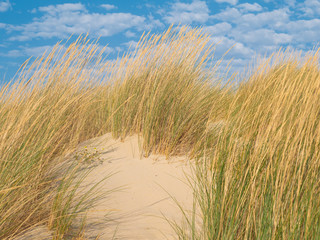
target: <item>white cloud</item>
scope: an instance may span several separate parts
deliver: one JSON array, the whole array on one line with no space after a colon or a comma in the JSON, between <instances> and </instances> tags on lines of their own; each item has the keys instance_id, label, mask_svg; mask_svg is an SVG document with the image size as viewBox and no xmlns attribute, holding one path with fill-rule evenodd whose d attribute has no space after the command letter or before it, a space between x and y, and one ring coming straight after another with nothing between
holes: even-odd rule
<instances>
[{"instance_id":1,"label":"white cloud","mask_svg":"<svg viewBox=\"0 0 320 240\"><path fill-rule=\"evenodd\" d=\"M288 6L293 7L295 7L296 1L297 0L284 0L287 5L288 3Z\"/></svg>"},{"instance_id":2,"label":"white cloud","mask_svg":"<svg viewBox=\"0 0 320 240\"><path fill-rule=\"evenodd\" d=\"M11 57L19 57L24 56L23 52L20 50L10 50L6 53L1 53L2 56Z\"/></svg>"},{"instance_id":3,"label":"white cloud","mask_svg":"<svg viewBox=\"0 0 320 240\"><path fill-rule=\"evenodd\" d=\"M284 33L278 33L273 30L262 28L264 29L259 29L247 32L245 34L241 33L237 36L236 35L236 39L242 39L243 42L251 44L253 46L257 46L257 48L262 45L274 45L285 44L289 43L293 40L291 35Z\"/></svg>"},{"instance_id":4,"label":"white cloud","mask_svg":"<svg viewBox=\"0 0 320 240\"><path fill-rule=\"evenodd\" d=\"M214 0L218 3L228 3L232 5L236 5L238 2L238 0Z\"/></svg>"},{"instance_id":5,"label":"white cloud","mask_svg":"<svg viewBox=\"0 0 320 240\"><path fill-rule=\"evenodd\" d=\"M146 31L150 31L154 28L159 27L161 28L165 26L164 25L160 20L156 19L150 14L151 15L148 15L147 19L143 25L139 27L138 25L137 28L137 29L141 31L146 30Z\"/></svg>"},{"instance_id":6,"label":"white cloud","mask_svg":"<svg viewBox=\"0 0 320 240\"><path fill-rule=\"evenodd\" d=\"M229 33L232 28L231 24L230 24L226 22L221 22L223 23L220 23L210 26L205 27L206 32L207 31L214 36L217 35L224 35L228 33Z\"/></svg>"},{"instance_id":7,"label":"white cloud","mask_svg":"<svg viewBox=\"0 0 320 240\"><path fill-rule=\"evenodd\" d=\"M124 49L120 47L116 47L113 49L117 52L122 52L123 50Z\"/></svg>"},{"instance_id":8,"label":"white cloud","mask_svg":"<svg viewBox=\"0 0 320 240\"><path fill-rule=\"evenodd\" d=\"M239 18L243 15L242 14L238 9L234 8L227 8L227 9L219 13L212 16L211 18L217 19L223 21L233 22L237 23L239 22Z\"/></svg>"},{"instance_id":9,"label":"white cloud","mask_svg":"<svg viewBox=\"0 0 320 240\"><path fill-rule=\"evenodd\" d=\"M284 26L283 27L283 31L284 31L293 36L294 39L298 44L299 42L316 44L320 42L320 33L319 35L320 29L320 19L312 19L310 20L302 20L292 21Z\"/></svg>"},{"instance_id":10,"label":"white cloud","mask_svg":"<svg viewBox=\"0 0 320 240\"><path fill-rule=\"evenodd\" d=\"M257 14L246 14L241 17L241 21L240 24L243 25L250 26L250 28L259 28L267 26L274 28L280 27L280 26L289 22L289 16L287 12L284 10L278 9L272 11L264 12Z\"/></svg>"},{"instance_id":11,"label":"white cloud","mask_svg":"<svg viewBox=\"0 0 320 240\"><path fill-rule=\"evenodd\" d=\"M303 4L299 5L301 6L301 10L303 11L305 16L309 17L320 16L320 1L318 0L305 0Z\"/></svg>"},{"instance_id":12,"label":"white cloud","mask_svg":"<svg viewBox=\"0 0 320 240\"><path fill-rule=\"evenodd\" d=\"M130 40L132 41L127 42L122 45L124 45L128 48L133 49L135 49L138 44L138 42L136 41Z\"/></svg>"},{"instance_id":13,"label":"white cloud","mask_svg":"<svg viewBox=\"0 0 320 240\"><path fill-rule=\"evenodd\" d=\"M246 59L248 54L249 60L255 53L264 55L276 51L281 47L291 46L296 49L303 50L309 49L320 44L320 19L313 16L317 14L317 5L320 1L306 0L302 6L312 5L312 13L303 19L296 20L304 16L297 16L297 10L291 8L296 4L294 0L286 0L286 7L271 10L264 10L263 5L253 4L240 4L233 7L227 7L223 9L218 13L209 17L214 21L219 21L214 25L205 27L206 30L211 33L215 42L221 40L217 47L217 53L221 55L227 51L230 47L234 45L233 49L226 56L230 57ZM296 6L300 6L299 10L307 11L307 8L303 8L298 3Z\"/></svg>"},{"instance_id":14,"label":"white cloud","mask_svg":"<svg viewBox=\"0 0 320 240\"><path fill-rule=\"evenodd\" d=\"M207 5L205 1L193 1L193 2L189 4L185 3L177 2L173 4L171 9L165 17L164 15L164 20L168 23L173 23L190 24L194 22L203 23L205 23L209 18L209 10Z\"/></svg>"},{"instance_id":15,"label":"white cloud","mask_svg":"<svg viewBox=\"0 0 320 240\"><path fill-rule=\"evenodd\" d=\"M56 15L65 12L86 11L84 10L86 10L84 5L80 3L73 4L69 3L65 3L67 4L50 5L45 7L39 7L39 11L45 12L51 15Z\"/></svg>"},{"instance_id":16,"label":"white cloud","mask_svg":"<svg viewBox=\"0 0 320 240\"><path fill-rule=\"evenodd\" d=\"M253 55L255 54L254 50L246 46L242 43L224 36L219 36L217 37L212 37L211 39L216 46L216 50L215 52L218 56L219 57L226 53L229 50L228 56L245 58L249 58Z\"/></svg>"},{"instance_id":17,"label":"white cloud","mask_svg":"<svg viewBox=\"0 0 320 240\"><path fill-rule=\"evenodd\" d=\"M10 4L9 0L1 2L0 3L0 12L4 12L10 9L11 8L11 4Z\"/></svg>"},{"instance_id":18,"label":"white cloud","mask_svg":"<svg viewBox=\"0 0 320 240\"><path fill-rule=\"evenodd\" d=\"M44 46L32 47L25 48L22 50L24 55L33 56L40 56L46 52L47 53L51 52L53 48L53 46L47 45Z\"/></svg>"},{"instance_id":19,"label":"white cloud","mask_svg":"<svg viewBox=\"0 0 320 240\"><path fill-rule=\"evenodd\" d=\"M222 21L234 23L238 28L242 28L243 31L262 28L267 26L274 28L279 28L291 21L290 20L290 12L287 8L277 9L270 11L263 12L257 13L250 13L242 14L238 9L234 8L227 8L227 9L219 13L212 16L213 19L217 19Z\"/></svg>"},{"instance_id":20,"label":"white cloud","mask_svg":"<svg viewBox=\"0 0 320 240\"><path fill-rule=\"evenodd\" d=\"M227 8L219 13L212 16L213 18L224 22L208 27L208 31L218 35L220 34L224 36L223 41L230 48L231 44L235 44L233 48L229 53L238 57L245 57L246 53L250 56L254 55L254 50L261 53L270 52L270 50L274 50L280 46L290 44L296 40L286 27L291 22L290 17L291 12L287 8L277 9L269 11L254 13L255 12L245 13L247 11L262 11L263 9L259 4L241 4L233 8ZM295 29L293 25L289 27ZM227 47L222 50L226 51ZM310 35L311 38L315 36Z\"/></svg>"},{"instance_id":21,"label":"white cloud","mask_svg":"<svg viewBox=\"0 0 320 240\"><path fill-rule=\"evenodd\" d=\"M7 24L1 23L0 24L0 30L2 28L6 28Z\"/></svg>"},{"instance_id":22,"label":"white cloud","mask_svg":"<svg viewBox=\"0 0 320 240\"><path fill-rule=\"evenodd\" d=\"M2 56L11 57L31 56L35 56L36 57L41 55L46 52L48 53L49 52L53 49L53 46L45 45L47 46L29 47L25 47L21 46L17 47L20 49L15 49L11 50L6 53L1 54Z\"/></svg>"},{"instance_id":23,"label":"white cloud","mask_svg":"<svg viewBox=\"0 0 320 240\"><path fill-rule=\"evenodd\" d=\"M107 10L117 9L117 6L109 4L104 4L100 5L100 6Z\"/></svg>"},{"instance_id":24,"label":"white cloud","mask_svg":"<svg viewBox=\"0 0 320 240\"><path fill-rule=\"evenodd\" d=\"M231 53L236 56L240 56L244 57L249 58L253 55L255 54L254 50L250 48L245 46L243 43L239 42L235 43L235 44L231 50Z\"/></svg>"},{"instance_id":25,"label":"white cloud","mask_svg":"<svg viewBox=\"0 0 320 240\"><path fill-rule=\"evenodd\" d=\"M263 7L262 9L262 6L257 3L252 4L248 3L242 3L244 4L240 4L236 6L242 10L242 11L247 12L257 12L262 11Z\"/></svg>"},{"instance_id":26,"label":"white cloud","mask_svg":"<svg viewBox=\"0 0 320 240\"><path fill-rule=\"evenodd\" d=\"M320 19L314 19L310 20L302 20L292 21L287 24L284 26L284 30L285 30L292 33L297 33L301 32L305 30L311 30L320 32Z\"/></svg>"},{"instance_id":27,"label":"white cloud","mask_svg":"<svg viewBox=\"0 0 320 240\"><path fill-rule=\"evenodd\" d=\"M127 38L131 38L136 36L137 35L133 32L131 31L127 31L124 33Z\"/></svg>"},{"instance_id":28,"label":"white cloud","mask_svg":"<svg viewBox=\"0 0 320 240\"><path fill-rule=\"evenodd\" d=\"M134 15L130 13L108 13L104 14L94 13L89 13L83 4L77 3L79 4L68 4L52 5L44 7L40 7L39 11L44 12L43 16L39 18L34 18L31 23L20 26L12 27L12 30L21 31L21 35L9 38L12 40L18 40L20 41L29 40L33 38L50 38L54 37L65 38L73 34L80 34L88 32L97 36L103 36L101 37L109 36L134 28L140 31L145 30L150 30L161 25L160 21L154 19L149 16L147 21L146 17Z\"/></svg>"}]
</instances>

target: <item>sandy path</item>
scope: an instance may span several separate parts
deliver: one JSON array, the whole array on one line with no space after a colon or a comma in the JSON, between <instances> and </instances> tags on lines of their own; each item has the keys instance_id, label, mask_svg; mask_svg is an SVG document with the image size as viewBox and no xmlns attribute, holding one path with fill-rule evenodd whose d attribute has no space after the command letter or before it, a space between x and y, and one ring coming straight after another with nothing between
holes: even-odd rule
<instances>
[{"instance_id":1,"label":"sandy path","mask_svg":"<svg viewBox=\"0 0 320 240\"><path fill-rule=\"evenodd\" d=\"M89 175L84 183L97 182L111 172L118 172L108 179L103 185L102 191L120 187L124 188L120 191L116 191L110 194L107 198L100 201L98 205L88 213L87 227L85 232L87 237L93 239L99 235L101 239L109 239L114 233L117 230L115 239L175 239L174 231L163 216L175 221L181 222L182 216L180 209L172 199L169 194L178 200L179 203L187 209L192 209L192 189L188 186L185 174L190 174L190 166L188 166L186 158L176 158L168 161L162 156L152 156L145 158L141 156L138 137L134 136L126 138L124 142L112 139L110 134L90 140L81 144L78 148L82 150L85 145L89 151L96 149L101 153L100 157L103 163L96 167Z\"/></svg>"}]
</instances>

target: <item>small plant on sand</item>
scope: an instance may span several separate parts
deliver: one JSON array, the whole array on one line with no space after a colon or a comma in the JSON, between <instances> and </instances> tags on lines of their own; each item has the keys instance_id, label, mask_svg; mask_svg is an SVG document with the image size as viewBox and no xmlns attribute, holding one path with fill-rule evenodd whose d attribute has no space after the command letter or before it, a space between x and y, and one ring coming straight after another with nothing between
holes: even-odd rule
<instances>
[{"instance_id":1,"label":"small plant on sand","mask_svg":"<svg viewBox=\"0 0 320 240\"><path fill-rule=\"evenodd\" d=\"M90 165L95 164L102 164L103 162L102 157L101 159L99 151L95 148L92 149L95 151L89 151L87 147L84 147L84 149L82 151L76 152L74 156L74 160L80 163L85 163Z\"/></svg>"}]
</instances>

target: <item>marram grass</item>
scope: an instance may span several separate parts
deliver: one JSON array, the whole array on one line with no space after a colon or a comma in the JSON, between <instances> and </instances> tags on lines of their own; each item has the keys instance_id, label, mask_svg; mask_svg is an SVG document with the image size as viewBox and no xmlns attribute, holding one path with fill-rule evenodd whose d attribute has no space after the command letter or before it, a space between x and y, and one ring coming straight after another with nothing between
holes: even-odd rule
<instances>
[{"instance_id":1,"label":"marram grass","mask_svg":"<svg viewBox=\"0 0 320 240\"><path fill-rule=\"evenodd\" d=\"M23 65L14 82L3 86L0 91L0 239L10 239L25 229L38 224L45 224L53 231L55 239L63 239L71 236L73 220L76 215L83 214L89 205L85 198L76 201L75 192L87 173L78 173L76 164L66 170L63 177L53 170L62 155L71 151L82 141L110 132L117 138L124 138L128 135L138 134L144 138L144 154L159 153L168 156L182 154L195 158L197 163L193 180L195 184L195 205L199 206L190 219L185 215L189 224L183 227L173 223L179 239L316 239L320 236L319 155L319 89L320 82L317 53L303 60L293 57L286 60L279 54L277 64L265 63L244 82L236 88L229 84L221 85L216 74L218 64L212 67L214 46L210 45L210 38L201 29L171 28L159 35L144 35L136 48L114 61L107 61L99 51L97 43L81 37L67 47L59 45L32 63ZM78 234L73 237L82 237L83 231ZM86 198L96 190L91 189Z\"/></svg>"},{"instance_id":2,"label":"marram grass","mask_svg":"<svg viewBox=\"0 0 320 240\"><path fill-rule=\"evenodd\" d=\"M208 37L200 30L193 30L183 27L179 29L169 29L161 35L146 36L142 38L137 48L116 61L106 61L98 50L97 44L81 37L67 47L58 45L49 53L44 55L32 63L24 63L14 82L3 86L0 91L0 239L10 239L23 230L38 224L45 224L56 233L55 239L61 239L68 234L73 214L83 214L70 205L70 200L74 199L74 193L82 178L77 177L75 184L71 177L76 175L72 168L62 177L51 171L58 163L60 156L71 151L81 142L111 131L115 137L124 137L129 134L139 133L146 139L144 147L146 154L153 152L169 154L181 152L192 147L192 141L202 135L211 105L210 99L217 98L218 90L209 87L208 77L211 72L205 72L202 67L210 57L212 49L208 44Z\"/></svg>"},{"instance_id":3,"label":"marram grass","mask_svg":"<svg viewBox=\"0 0 320 240\"><path fill-rule=\"evenodd\" d=\"M248 81L240 85L229 105L228 112L221 130L217 133L208 134L200 140L204 148L195 171L195 198L199 206L202 223L197 229L190 217L189 229L184 229L174 224L182 239L320 239L320 159L319 150L320 130L319 125L320 117L320 77L318 52L303 59L296 55L292 55L288 53L279 53L275 56L277 64L270 64L272 58L260 65L257 71L252 74Z\"/></svg>"}]
</instances>

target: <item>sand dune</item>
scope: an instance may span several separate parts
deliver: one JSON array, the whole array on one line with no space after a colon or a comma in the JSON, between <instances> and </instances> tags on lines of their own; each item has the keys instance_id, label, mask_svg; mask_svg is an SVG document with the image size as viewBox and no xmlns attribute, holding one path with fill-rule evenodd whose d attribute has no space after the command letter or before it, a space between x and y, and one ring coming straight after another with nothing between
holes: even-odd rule
<instances>
[{"instance_id":1,"label":"sand dune","mask_svg":"<svg viewBox=\"0 0 320 240\"><path fill-rule=\"evenodd\" d=\"M170 196L176 198L178 202L187 208L192 208L192 190L188 185L184 174L190 174L190 167L186 158L175 158L168 161L162 156L151 156L147 158L142 157L137 136L127 137L124 142L112 139L110 134L82 143L79 149L87 145L89 151L95 148L102 154L100 156L103 163L95 168L86 179L86 183L98 181L111 172L118 172L107 180L104 185L105 190L122 187L122 190L115 191L97 205L92 211L88 213L88 217L86 233L88 237L94 237L100 234L100 239L109 239L117 228L116 239L174 239L174 233L171 227L163 217L180 222L182 218L182 214L177 205Z\"/></svg>"},{"instance_id":2,"label":"sand dune","mask_svg":"<svg viewBox=\"0 0 320 240\"><path fill-rule=\"evenodd\" d=\"M79 145L76 152L94 152L98 151L101 162L95 166L85 180L81 185L82 190L88 189L93 185L112 173L115 173L100 185L99 191L104 192L116 189L98 202L87 214L86 227L84 232L87 239L111 239L114 235L114 239L176 239L172 226L164 219L166 218L179 223L182 221L182 214L178 206L172 198L173 197L186 209L192 209L193 196L193 192L187 183L186 175L191 175L190 165L186 157L176 157L172 159L166 160L164 156L153 155L147 158L143 157L140 149L138 136L133 136L126 138L124 142L112 139L111 134L107 134L100 137L88 140ZM46 232L44 226L40 226L28 231L17 239L50 239L51 235L49 231ZM84 169L93 165L84 163L83 165ZM68 158L72 157L73 154L69 154Z\"/></svg>"}]
</instances>

